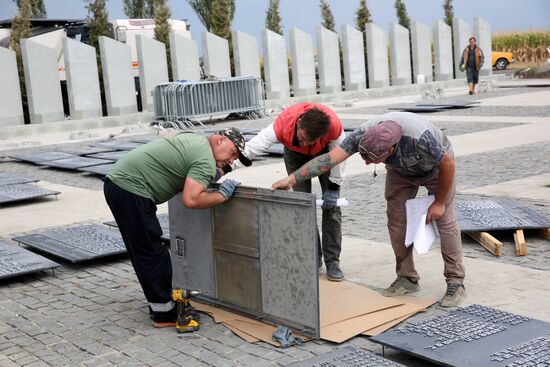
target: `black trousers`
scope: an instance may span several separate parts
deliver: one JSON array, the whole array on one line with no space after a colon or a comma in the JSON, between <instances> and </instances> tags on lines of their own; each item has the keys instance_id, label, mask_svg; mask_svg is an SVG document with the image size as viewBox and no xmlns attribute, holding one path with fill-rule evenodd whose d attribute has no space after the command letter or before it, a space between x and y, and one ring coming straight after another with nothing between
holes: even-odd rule
<instances>
[{"instance_id":1,"label":"black trousers","mask_svg":"<svg viewBox=\"0 0 550 367\"><path fill-rule=\"evenodd\" d=\"M339 262L339 258L341 251L342 234L341 233L341 209L338 207L334 209L322 210L322 242L317 233L318 251L319 257L323 254L325 265L334 262ZM295 171L303 165L315 157L289 150L285 147L284 152L284 160L287 172L289 174ZM297 184L293 187L293 191L311 193L311 179ZM329 182L330 172L326 172L318 177L321 187L323 193L328 190ZM323 154L328 152L328 148L319 153Z\"/></svg>"},{"instance_id":2,"label":"black trousers","mask_svg":"<svg viewBox=\"0 0 550 367\"><path fill-rule=\"evenodd\" d=\"M139 196L125 190L106 178L104 185L104 195L120 231L139 282L151 309L155 313L167 312L175 308L171 296L172 269L169 251L161 242L162 230L156 215L157 207L151 199Z\"/></svg>"}]
</instances>

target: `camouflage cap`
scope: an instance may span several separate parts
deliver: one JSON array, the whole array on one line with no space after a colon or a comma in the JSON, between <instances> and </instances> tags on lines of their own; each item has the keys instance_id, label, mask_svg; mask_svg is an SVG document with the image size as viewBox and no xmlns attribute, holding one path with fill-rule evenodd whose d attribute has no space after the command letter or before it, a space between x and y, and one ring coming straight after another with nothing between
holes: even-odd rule
<instances>
[{"instance_id":1,"label":"camouflage cap","mask_svg":"<svg viewBox=\"0 0 550 367\"><path fill-rule=\"evenodd\" d=\"M215 134L226 137L235 144L236 147L239 151L239 159L241 163L245 166L250 166L252 163L250 159L246 156L245 151L245 140L242 134L239 129L231 127L232 128L226 128L219 131Z\"/></svg>"}]
</instances>

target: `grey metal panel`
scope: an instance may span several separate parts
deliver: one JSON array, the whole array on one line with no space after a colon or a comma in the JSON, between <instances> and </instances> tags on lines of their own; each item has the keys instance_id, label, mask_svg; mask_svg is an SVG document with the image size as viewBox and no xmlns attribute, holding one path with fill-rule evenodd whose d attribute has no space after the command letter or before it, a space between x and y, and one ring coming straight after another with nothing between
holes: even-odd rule
<instances>
[{"instance_id":1,"label":"grey metal panel","mask_svg":"<svg viewBox=\"0 0 550 367\"><path fill-rule=\"evenodd\" d=\"M487 367L526 366L537 366L550 364L550 323L521 316L481 305L471 305L448 313L416 322L410 322L398 328L390 330L369 339L372 341L430 361L445 366L470 367L474 366Z\"/></svg>"},{"instance_id":2,"label":"grey metal panel","mask_svg":"<svg viewBox=\"0 0 550 367\"><path fill-rule=\"evenodd\" d=\"M64 152L50 151L48 152L25 153L17 154L11 154L10 157L15 158L19 160L35 163L61 159L74 158L78 156L76 155Z\"/></svg>"},{"instance_id":3,"label":"grey metal panel","mask_svg":"<svg viewBox=\"0 0 550 367\"><path fill-rule=\"evenodd\" d=\"M56 268L61 265L44 257L17 246L11 245L3 241L0 241L0 279L8 278L36 272L43 270Z\"/></svg>"},{"instance_id":4,"label":"grey metal panel","mask_svg":"<svg viewBox=\"0 0 550 367\"><path fill-rule=\"evenodd\" d=\"M260 274L261 270L259 258L255 258L219 250L215 250L216 285L217 299L226 304L230 304L260 312L262 311L261 280Z\"/></svg>"},{"instance_id":5,"label":"grey metal panel","mask_svg":"<svg viewBox=\"0 0 550 367\"><path fill-rule=\"evenodd\" d=\"M115 163L110 163L112 164L104 164L86 167L80 168L78 169L79 171L91 173L102 176L106 176L110 171L114 164Z\"/></svg>"},{"instance_id":6,"label":"grey metal panel","mask_svg":"<svg viewBox=\"0 0 550 367\"><path fill-rule=\"evenodd\" d=\"M514 199L502 199L461 201L456 201L454 207L461 231L478 231L499 230L522 229L527 229L550 228L550 220L531 208Z\"/></svg>"},{"instance_id":7,"label":"grey metal panel","mask_svg":"<svg viewBox=\"0 0 550 367\"><path fill-rule=\"evenodd\" d=\"M22 243L72 262L78 262L108 256L125 253L126 249L120 233L111 230L99 225L91 224L68 227L62 227L44 230L35 233L11 238L15 241Z\"/></svg>"},{"instance_id":8,"label":"grey metal panel","mask_svg":"<svg viewBox=\"0 0 550 367\"><path fill-rule=\"evenodd\" d=\"M262 202L260 206L260 216L261 230L260 234L262 267L262 289L263 311L267 314L283 319L293 321L299 320L303 325L313 326L319 324L319 312L314 312L319 306L317 256L317 228L314 196L310 196L311 205L307 206L275 202Z\"/></svg>"},{"instance_id":9,"label":"grey metal panel","mask_svg":"<svg viewBox=\"0 0 550 367\"><path fill-rule=\"evenodd\" d=\"M6 172L0 172L0 186L5 185L19 184L26 183L36 182L40 180L38 179L26 176L19 175L13 174Z\"/></svg>"},{"instance_id":10,"label":"grey metal panel","mask_svg":"<svg viewBox=\"0 0 550 367\"><path fill-rule=\"evenodd\" d=\"M189 209L183 206L181 193L168 201L171 255L173 272L173 288L181 288L201 291L207 296L216 297L214 281L214 267L211 216L210 209Z\"/></svg>"},{"instance_id":11,"label":"grey metal panel","mask_svg":"<svg viewBox=\"0 0 550 367\"><path fill-rule=\"evenodd\" d=\"M289 365L289 367L382 367L404 367L404 365L399 364L384 358L364 349L352 346L345 346L312 358Z\"/></svg>"},{"instance_id":12,"label":"grey metal panel","mask_svg":"<svg viewBox=\"0 0 550 367\"><path fill-rule=\"evenodd\" d=\"M76 156L76 157L65 159L56 160L52 161L42 162L40 163L46 166L65 169L71 169L71 170L97 165L107 164L112 162L112 161L101 159Z\"/></svg>"},{"instance_id":13,"label":"grey metal panel","mask_svg":"<svg viewBox=\"0 0 550 367\"><path fill-rule=\"evenodd\" d=\"M239 186L230 200L212 209L206 210L191 210L182 206L180 194L169 201L169 208L174 288L194 289L205 292L205 299L223 306L261 318L267 321L292 327L314 337L319 337L319 300L317 258L315 196L311 194L281 191ZM184 240L184 245L179 245L180 251L186 255L177 257L178 239Z\"/></svg>"},{"instance_id":14,"label":"grey metal panel","mask_svg":"<svg viewBox=\"0 0 550 367\"><path fill-rule=\"evenodd\" d=\"M23 184L15 184L11 185L6 185L0 186L0 204L12 202L28 200L40 198L47 196L56 195L60 194L60 192L41 188L33 185Z\"/></svg>"}]
</instances>

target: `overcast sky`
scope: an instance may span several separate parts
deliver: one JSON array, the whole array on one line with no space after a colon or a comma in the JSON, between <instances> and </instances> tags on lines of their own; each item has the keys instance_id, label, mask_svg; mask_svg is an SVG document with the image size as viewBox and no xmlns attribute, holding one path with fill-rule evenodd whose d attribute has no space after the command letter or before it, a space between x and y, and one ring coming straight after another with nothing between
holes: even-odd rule
<instances>
[{"instance_id":1,"label":"overcast sky","mask_svg":"<svg viewBox=\"0 0 550 367\"><path fill-rule=\"evenodd\" d=\"M502 0L454 0L455 15L472 24L473 16L481 16L490 22L493 31L540 29L550 29L550 0L523 0L514 2ZM314 35L316 26L320 24L319 0L281 0L280 10L283 28L286 36L289 28L296 27ZM236 13L232 28L248 33L259 39L264 25L268 0L236 0ZM409 16L431 27L434 19L443 19L442 0L405 0ZM66 19L86 18L85 0L44 0L49 18ZM173 19L189 19L194 39L200 43L200 34L205 29L185 0L168 0ZM394 0L368 0L368 5L375 23L387 30L389 23L396 20ZM338 30L345 24L354 25L354 13L360 0L328 0L331 6ZM107 0L109 16L112 19L125 18L123 10L122 0ZM13 0L0 0L0 19L12 18L16 11L16 7Z\"/></svg>"}]
</instances>

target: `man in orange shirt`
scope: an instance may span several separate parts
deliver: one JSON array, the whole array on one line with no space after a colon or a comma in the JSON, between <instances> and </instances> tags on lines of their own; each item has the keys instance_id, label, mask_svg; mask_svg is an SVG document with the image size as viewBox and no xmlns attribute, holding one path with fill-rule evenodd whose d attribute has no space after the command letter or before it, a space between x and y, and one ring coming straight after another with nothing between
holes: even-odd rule
<instances>
[{"instance_id":1,"label":"man in orange shirt","mask_svg":"<svg viewBox=\"0 0 550 367\"><path fill-rule=\"evenodd\" d=\"M287 108L280 113L274 122L265 128L256 136L246 143L245 154L251 159L258 155L262 154L274 144L278 142L284 145L284 161L288 175L318 155L326 153L335 148L344 140L345 135L341 122L335 113L325 105L306 102L293 105ZM322 268L322 256L326 266L328 279L334 281L342 281L344 277L339 265L339 258L341 250L341 211L337 203L342 182L344 165L340 164L319 177L323 197L322 214L322 242L318 235L318 266ZM311 193L311 179L294 186L295 191ZM239 166L238 160L235 166Z\"/></svg>"}]
</instances>

